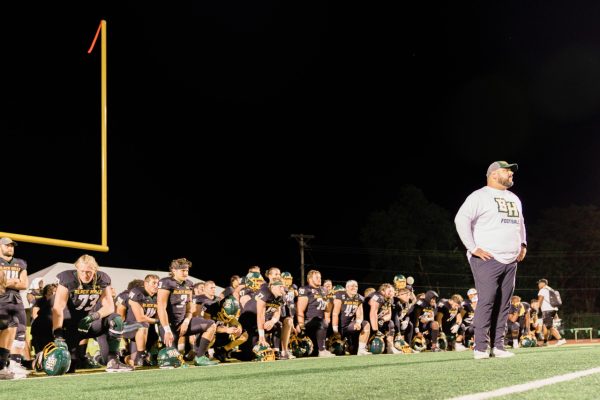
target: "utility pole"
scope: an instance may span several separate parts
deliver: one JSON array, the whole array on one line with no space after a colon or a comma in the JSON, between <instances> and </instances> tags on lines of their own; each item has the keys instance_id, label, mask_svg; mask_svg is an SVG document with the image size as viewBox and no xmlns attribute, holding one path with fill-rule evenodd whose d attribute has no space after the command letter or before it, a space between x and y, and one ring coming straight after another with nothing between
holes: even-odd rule
<instances>
[{"instance_id":1,"label":"utility pole","mask_svg":"<svg viewBox=\"0 0 600 400\"><path fill-rule=\"evenodd\" d=\"M304 265L305 267L304 258L304 250L308 241L311 239L314 239L314 235L295 234L291 234L291 238L294 238L299 242L300 258L301 284L301 286L305 286L305 278Z\"/></svg>"}]
</instances>

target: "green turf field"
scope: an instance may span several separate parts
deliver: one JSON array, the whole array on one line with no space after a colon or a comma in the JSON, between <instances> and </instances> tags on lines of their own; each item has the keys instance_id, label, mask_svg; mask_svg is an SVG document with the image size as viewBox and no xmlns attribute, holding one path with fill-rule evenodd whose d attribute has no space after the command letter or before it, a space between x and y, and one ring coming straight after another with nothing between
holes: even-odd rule
<instances>
[{"instance_id":1,"label":"green turf field","mask_svg":"<svg viewBox=\"0 0 600 400\"><path fill-rule=\"evenodd\" d=\"M224 364L212 367L193 367L170 370L146 369L130 373L112 374L101 372L80 373L59 377L33 377L16 381L0 381L0 399L109 399L152 398L157 400L189 398L194 399L361 399L446 399L505 387L579 371L600 367L600 345L568 345L560 347L533 348L515 350L518 356L508 359L473 360L471 351L459 353L453 352L369 356L361 357L351 356L322 359L315 358L284 361ZM524 392L495 398L504 399L600 399L600 374L596 373L585 377Z\"/></svg>"}]
</instances>

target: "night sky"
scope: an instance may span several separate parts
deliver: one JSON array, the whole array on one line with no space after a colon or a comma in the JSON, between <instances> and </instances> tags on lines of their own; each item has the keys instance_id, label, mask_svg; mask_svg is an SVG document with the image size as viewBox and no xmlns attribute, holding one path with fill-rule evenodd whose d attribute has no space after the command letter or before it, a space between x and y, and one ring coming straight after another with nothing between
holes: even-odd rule
<instances>
[{"instance_id":1,"label":"night sky","mask_svg":"<svg viewBox=\"0 0 600 400\"><path fill-rule=\"evenodd\" d=\"M237 0L154 6L138 1L104 1L93 5L13 4L0 27L3 39L3 105L2 109L3 191L1 231L100 244L100 44L91 55L86 54L101 19L107 19L108 35L109 253L90 252L105 266L166 270L171 259L185 256L195 264L190 274L226 286L229 275L245 273L250 265L277 265L298 274L298 244L289 234L312 234L314 245L360 247L358 234L370 212L388 207L405 183L421 187L428 199L454 214L468 193L484 185L487 166L496 159L520 163L514 190L523 200L526 222L533 223L542 208L599 203L600 53L600 3L551 1L463 2L382 4L375 2L291 2ZM84 251L21 242L15 256L27 259L31 273L59 261L72 262ZM320 263L318 254L309 254L306 262Z\"/></svg>"}]
</instances>

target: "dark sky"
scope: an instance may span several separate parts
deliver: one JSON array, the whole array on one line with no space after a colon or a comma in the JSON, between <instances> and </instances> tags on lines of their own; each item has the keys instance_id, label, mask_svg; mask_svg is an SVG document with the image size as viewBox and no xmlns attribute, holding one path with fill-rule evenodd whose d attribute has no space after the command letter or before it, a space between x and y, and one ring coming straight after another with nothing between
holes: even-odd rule
<instances>
[{"instance_id":1,"label":"dark sky","mask_svg":"<svg viewBox=\"0 0 600 400\"><path fill-rule=\"evenodd\" d=\"M2 231L100 244L100 53L86 54L101 18L108 22L109 253L93 253L104 266L166 269L172 258L186 257L194 262L193 275L224 285L232 273L245 273L249 265L280 265L296 274L299 262L297 242L289 237L293 232L316 235L313 244L358 247L358 234L369 212L389 206L404 183L422 188L427 198L454 213L470 192L485 184L486 167L495 159L520 163L514 190L523 200L526 219L533 223L540 209L573 204L599 204L600 95L600 2L541 1L408 3L399 7L373 2L291 2L237 0L153 6L140 1L107 1L78 6L14 4L0 27L3 39L2 142L4 159ZM73 262L83 251L23 243L16 254L29 261L31 272L60 261Z\"/></svg>"}]
</instances>

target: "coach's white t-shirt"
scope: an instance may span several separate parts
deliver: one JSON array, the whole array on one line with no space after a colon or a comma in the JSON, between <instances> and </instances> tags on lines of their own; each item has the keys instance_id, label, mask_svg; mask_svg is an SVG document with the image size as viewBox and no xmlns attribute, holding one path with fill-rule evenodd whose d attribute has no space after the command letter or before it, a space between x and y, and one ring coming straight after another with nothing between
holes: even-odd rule
<instances>
[{"instance_id":1,"label":"coach's white t-shirt","mask_svg":"<svg viewBox=\"0 0 600 400\"><path fill-rule=\"evenodd\" d=\"M455 222L458 234L467 249L467 255L470 259L474 250L479 248L492 254L495 260L505 264L513 263L520 252L522 243L526 243L526 233L521 202L517 196L508 190L500 190L486 186L470 194L460 208L455 218Z\"/></svg>"}]
</instances>

